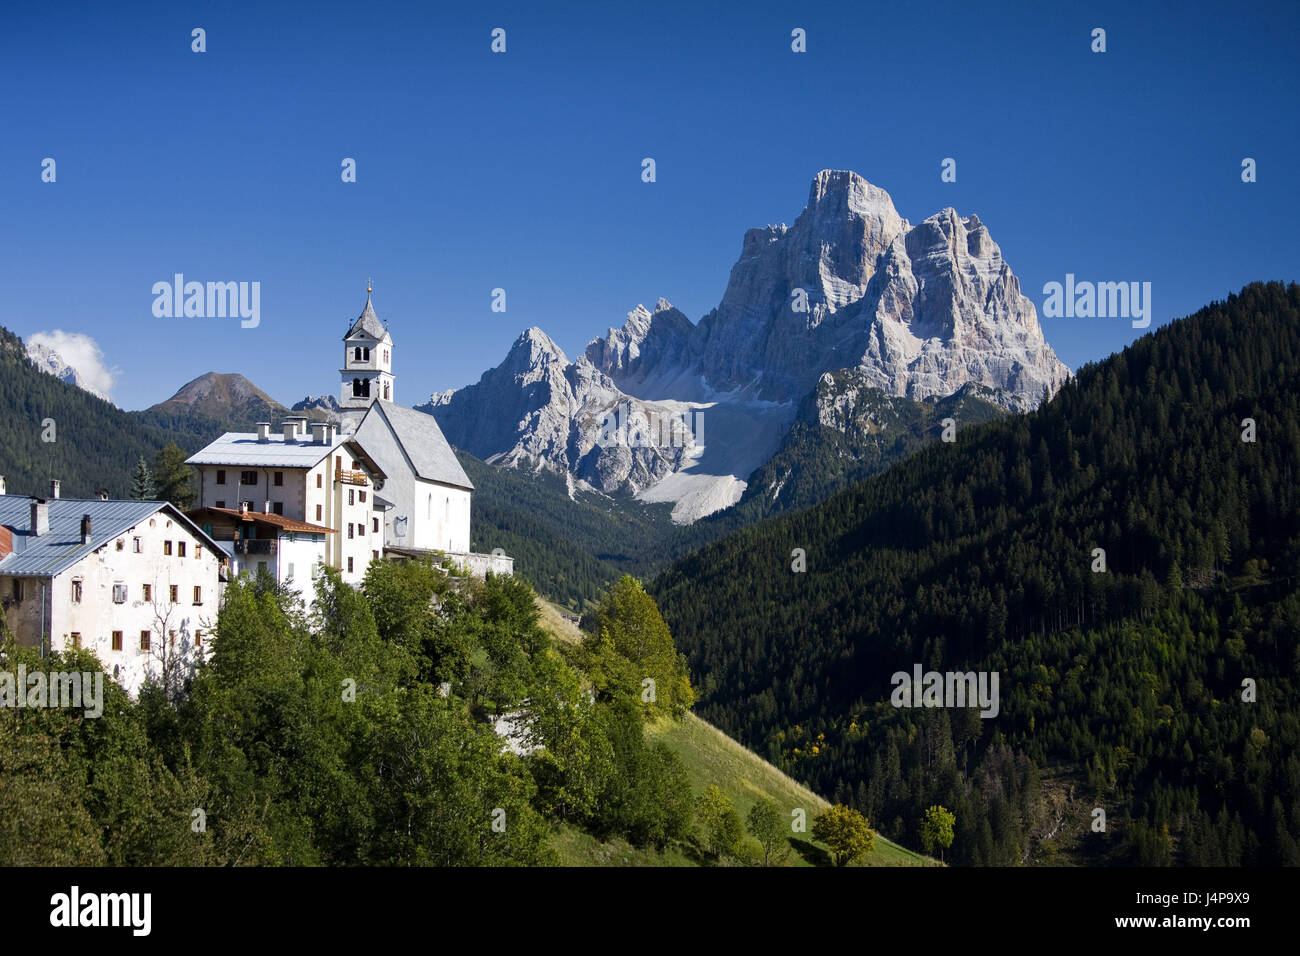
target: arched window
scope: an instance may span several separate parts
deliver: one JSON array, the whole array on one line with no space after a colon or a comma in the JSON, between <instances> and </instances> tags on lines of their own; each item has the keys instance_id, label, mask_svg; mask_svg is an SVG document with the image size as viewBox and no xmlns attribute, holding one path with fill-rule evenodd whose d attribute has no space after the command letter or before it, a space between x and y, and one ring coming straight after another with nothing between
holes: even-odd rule
<instances>
[{"instance_id":1,"label":"arched window","mask_svg":"<svg viewBox=\"0 0 1300 956\"><path fill-rule=\"evenodd\" d=\"M361 347L356 347L354 350L354 360L359 362L362 358L362 351Z\"/></svg>"},{"instance_id":2,"label":"arched window","mask_svg":"<svg viewBox=\"0 0 1300 956\"><path fill-rule=\"evenodd\" d=\"M385 382L384 387L384 400L390 400L390 387L389 383Z\"/></svg>"},{"instance_id":3,"label":"arched window","mask_svg":"<svg viewBox=\"0 0 1300 956\"><path fill-rule=\"evenodd\" d=\"M353 397L360 397L362 393L361 379L353 379Z\"/></svg>"},{"instance_id":4,"label":"arched window","mask_svg":"<svg viewBox=\"0 0 1300 956\"><path fill-rule=\"evenodd\" d=\"M370 357L370 350L367 346L363 350L363 360L369 361Z\"/></svg>"},{"instance_id":5,"label":"arched window","mask_svg":"<svg viewBox=\"0 0 1300 956\"><path fill-rule=\"evenodd\" d=\"M370 378L362 379L362 397L370 397Z\"/></svg>"},{"instance_id":6,"label":"arched window","mask_svg":"<svg viewBox=\"0 0 1300 956\"><path fill-rule=\"evenodd\" d=\"M431 492L428 496L427 507L427 518L431 521L432 515L432 495Z\"/></svg>"},{"instance_id":7,"label":"arched window","mask_svg":"<svg viewBox=\"0 0 1300 956\"><path fill-rule=\"evenodd\" d=\"M450 499L448 496L445 500L445 508L444 521L450 521Z\"/></svg>"}]
</instances>

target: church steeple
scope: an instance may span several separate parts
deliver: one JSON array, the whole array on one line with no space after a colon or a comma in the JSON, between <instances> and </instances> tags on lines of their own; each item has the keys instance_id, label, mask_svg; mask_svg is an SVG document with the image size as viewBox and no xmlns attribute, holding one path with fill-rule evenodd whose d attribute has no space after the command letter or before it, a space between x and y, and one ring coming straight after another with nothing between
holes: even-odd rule
<instances>
[{"instance_id":1,"label":"church steeple","mask_svg":"<svg viewBox=\"0 0 1300 956\"><path fill-rule=\"evenodd\" d=\"M377 317L371 300L372 284L368 279L366 304L344 338L345 350L345 363L341 370L341 403L344 409L366 409L377 399L395 401L395 384L392 372L392 339L386 327Z\"/></svg>"}]
</instances>

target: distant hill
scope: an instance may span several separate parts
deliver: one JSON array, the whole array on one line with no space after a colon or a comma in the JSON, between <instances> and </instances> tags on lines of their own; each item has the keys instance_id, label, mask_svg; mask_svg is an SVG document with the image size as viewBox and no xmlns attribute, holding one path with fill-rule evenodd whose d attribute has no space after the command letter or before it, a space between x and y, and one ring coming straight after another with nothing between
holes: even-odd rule
<instances>
[{"instance_id":1,"label":"distant hill","mask_svg":"<svg viewBox=\"0 0 1300 956\"><path fill-rule=\"evenodd\" d=\"M139 413L148 420L171 420L178 416L249 425L262 421L274 422L287 413L287 409L240 374L209 372L187 383L170 398Z\"/></svg>"}]
</instances>

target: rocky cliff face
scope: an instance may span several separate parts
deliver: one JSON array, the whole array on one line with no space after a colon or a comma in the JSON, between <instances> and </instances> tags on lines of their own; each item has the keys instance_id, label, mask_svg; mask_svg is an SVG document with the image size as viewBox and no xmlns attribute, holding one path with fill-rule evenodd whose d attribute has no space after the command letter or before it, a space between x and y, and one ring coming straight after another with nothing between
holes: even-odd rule
<instances>
[{"instance_id":1,"label":"rocky cliff face","mask_svg":"<svg viewBox=\"0 0 1300 956\"><path fill-rule=\"evenodd\" d=\"M808 205L793 224L748 230L721 303L696 325L662 298L651 311L639 305L573 362L538 328L525 331L502 364L486 373L476 385L435 395L429 407L451 442L489 460L562 470L602 490L628 489L644 499L676 501L678 520L689 521L738 500L750 472L771 456L798 411L825 373L852 369L854 386L916 401L951 395L968 386L1011 411L1030 410L1064 383L1070 374L1045 342L1033 308L980 218L945 209L914 226L898 215L889 195L853 172L825 170L811 184ZM707 423L708 438L664 440L666 420L683 418L691 428ZM632 429L609 426L620 408Z\"/></svg>"}]
</instances>

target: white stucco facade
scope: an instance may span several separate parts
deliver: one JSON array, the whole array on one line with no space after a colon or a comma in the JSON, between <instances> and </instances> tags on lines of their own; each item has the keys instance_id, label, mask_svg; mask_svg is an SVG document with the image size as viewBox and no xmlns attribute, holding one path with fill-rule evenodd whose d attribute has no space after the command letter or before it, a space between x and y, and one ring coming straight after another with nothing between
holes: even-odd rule
<instances>
[{"instance_id":1,"label":"white stucco facade","mask_svg":"<svg viewBox=\"0 0 1300 956\"><path fill-rule=\"evenodd\" d=\"M94 549L68 568L48 577L5 575L0 561L0 589L7 623L21 644L61 652L74 646L93 651L110 674L131 694L137 694L148 672L159 678L167 666L185 678L208 652L219 609L221 554L167 506ZM61 505L75 507L78 502L65 500Z\"/></svg>"}]
</instances>

